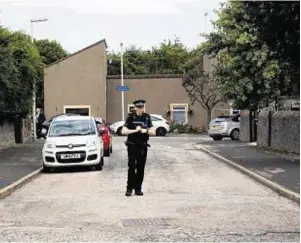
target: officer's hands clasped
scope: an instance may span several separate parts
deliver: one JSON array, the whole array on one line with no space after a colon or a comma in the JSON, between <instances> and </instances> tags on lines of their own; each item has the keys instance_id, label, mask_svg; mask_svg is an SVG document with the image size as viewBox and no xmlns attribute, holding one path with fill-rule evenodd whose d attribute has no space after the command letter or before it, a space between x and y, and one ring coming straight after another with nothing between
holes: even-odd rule
<instances>
[{"instance_id":1,"label":"officer's hands clasped","mask_svg":"<svg viewBox=\"0 0 301 243\"><path fill-rule=\"evenodd\" d=\"M137 126L136 129L137 132L142 132L142 127L141 126Z\"/></svg>"},{"instance_id":2,"label":"officer's hands clasped","mask_svg":"<svg viewBox=\"0 0 301 243\"><path fill-rule=\"evenodd\" d=\"M147 129L142 128L141 126L137 126L136 128L136 132L147 133Z\"/></svg>"}]
</instances>

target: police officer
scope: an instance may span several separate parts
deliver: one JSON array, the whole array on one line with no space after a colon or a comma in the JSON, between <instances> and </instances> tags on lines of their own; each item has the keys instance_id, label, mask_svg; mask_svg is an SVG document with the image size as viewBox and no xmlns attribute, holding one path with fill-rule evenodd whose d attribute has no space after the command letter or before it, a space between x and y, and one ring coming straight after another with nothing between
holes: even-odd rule
<instances>
[{"instance_id":1,"label":"police officer","mask_svg":"<svg viewBox=\"0 0 301 243\"><path fill-rule=\"evenodd\" d=\"M144 112L144 108L145 100L137 100L133 102L136 111L129 114L122 129L122 134L127 135L127 139L126 143L128 152L128 178L127 183L126 196L131 196L134 189L136 194L134 195L143 196L142 188L142 184L144 177L144 172L147 155L149 135L156 135L156 132L152 124L150 115Z\"/></svg>"}]
</instances>

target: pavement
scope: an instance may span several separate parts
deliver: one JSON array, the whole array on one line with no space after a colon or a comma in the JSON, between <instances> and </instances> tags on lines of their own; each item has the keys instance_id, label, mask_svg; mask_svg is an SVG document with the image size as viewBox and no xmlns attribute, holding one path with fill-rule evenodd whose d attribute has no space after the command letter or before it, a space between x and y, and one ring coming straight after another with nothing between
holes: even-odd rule
<instances>
[{"instance_id":1,"label":"pavement","mask_svg":"<svg viewBox=\"0 0 301 243\"><path fill-rule=\"evenodd\" d=\"M292 154L284 154L278 153L262 148L257 147L256 144L245 143L238 141L233 141L230 139L224 139L221 141L214 141L206 136L201 136L197 143L198 144L221 156L258 174L273 182L274 182L296 193L300 194L300 156Z\"/></svg>"},{"instance_id":2,"label":"pavement","mask_svg":"<svg viewBox=\"0 0 301 243\"><path fill-rule=\"evenodd\" d=\"M0 201L0 241L26 242L91 241L97 242L104 241L117 242L173 241L181 242L185 241L196 242L202 241L213 242L229 241L258 242L300 242L300 210L299 205L281 196L245 175L204 153L195 149L195 144L200 138L185 136L175 137L151 138L143 186L144 196L125 197L127 169L127 158L124 137L113 137L113 153L110 158L105 158L104 166L102 171L80 170L63 170L48 174L42 174L20 188L10 195Z\"/></svg>"},{"instance_id":3,"label":"pavement","mask_svg":"<svg viewBox=\"0 0 301 243\"><path fill-rule=\"evenodd\" d=\"M24 144L20 144L16 146L5 149L0 151L0 190L12 184L27 175L35 171L40 168L42 164L41 161L41 153L43 144L45 140L38 140L37 142Z\"/></svg>"}]
</instances>

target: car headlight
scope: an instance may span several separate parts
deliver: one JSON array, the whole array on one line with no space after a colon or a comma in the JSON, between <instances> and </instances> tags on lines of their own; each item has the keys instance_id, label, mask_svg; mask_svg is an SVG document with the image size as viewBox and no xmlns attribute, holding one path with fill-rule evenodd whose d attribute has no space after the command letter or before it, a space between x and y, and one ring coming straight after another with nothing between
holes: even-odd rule
<instances>
[{"instance_id":1,"label":"car headlight","mask_svg":"<svg viewBox=\"0 0 301 243\"><path fill-rule=\"evenodd\" d=\"M96 146L97 144L95 140L89 140L86 145L88 147Z\"/></svg>"},{"instance_id":2,"label":"car headlight","mask_svg":"<svg viewBox=\"0 0 301 243\"><path fill-rule=\"evenodd\" d=\"M53 149L57 146L53 143L47 143L46 146L46 148Z\"/></svg>"}]
</instances>

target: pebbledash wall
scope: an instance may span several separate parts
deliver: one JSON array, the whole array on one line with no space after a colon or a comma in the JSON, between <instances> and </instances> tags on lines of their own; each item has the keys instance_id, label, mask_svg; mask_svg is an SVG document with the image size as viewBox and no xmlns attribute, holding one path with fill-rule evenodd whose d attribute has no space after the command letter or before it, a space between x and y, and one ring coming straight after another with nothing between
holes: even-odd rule
<instances>
[{"instance_id":1,"label":"pebbledash wall","mask_svg":"<svg viewBox=\"0 0 301 243\"><path fill-rule=\"evenodd\" d=\"M300 112L296 111L276 111L274 112L264 111L259 114L258 123L258 134L257 145L261 147L271 148L275 150L300 154Z\"/></svg>"},{"instance_id":2,"label":"pebbledash wall","mask_svg":"<svg viewBox=\"0 0 301 243\"><path fill-rule=\"evenodd\" d=\"M14 124L10 122L6 121L2 121L0 124L0 149L6 147L15 142L14 128Z\"/></svg>"},{"instance_id":3,"label":"pebbledash wall","mask_svg":"<svg viewBox=\"0 0 301 243\"><path fill-rule=\"evenodd\" d=\"M1 121L0 124L0 150L8 147L16 143L25 143L31 140L31 119L29 118L27 119L23 119L18 122L10 122L6 120Z\"/></svg>"},{"instance_id":4,"label":"pebbledash wall","mask_svg":"<svg viewBox=\"0 0 301 243\"><path fill-rule=\"evenodd\" d=\"M293 153L300 154L300 111L261 111L258 117L257 134L257 147L269 148L277 151ZM249 125L249 115L246 111L242 113L240 127L241 128L240 135L240 140L246 142L250 142Z\"/></svg>"}]
</instances>

